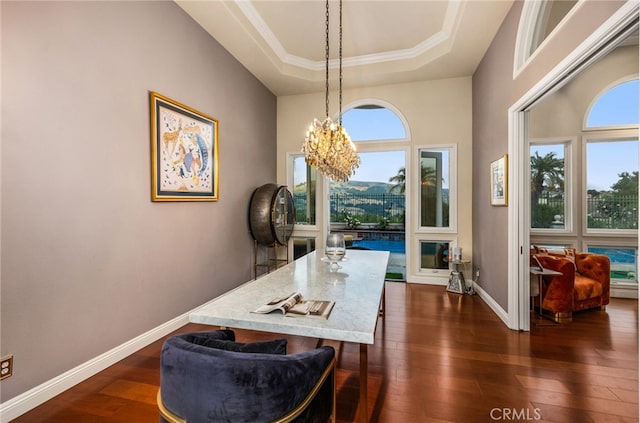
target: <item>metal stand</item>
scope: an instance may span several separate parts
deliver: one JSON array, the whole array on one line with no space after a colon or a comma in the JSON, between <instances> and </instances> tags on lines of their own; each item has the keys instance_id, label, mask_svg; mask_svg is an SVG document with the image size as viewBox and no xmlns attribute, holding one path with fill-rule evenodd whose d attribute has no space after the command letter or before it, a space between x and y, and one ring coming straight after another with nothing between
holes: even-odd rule
<instances>
[{"instance_id":1,"label":"metal stand","mask_svg":"<svg viewBox=\"0 0 640 423\"><path fill-rule=\"evenodd\" d=\"M450 262L452 269L446 291L452 292L460 294L464 294L466 293L471 295L476 293L472 288L468 289L466 285L465 278L463 272L465 263L470 263L470 260L457 260ZM463 270L459 269L459 266L463 266Z\"/></svg>"},{"instance_id":2,"label":"metal stand","mask_svg":"<svg viewBox=\"0 0 640 423\"><path fill-rule=\"evenodd\" d=\"M563 274L557 271L540 267L532 266L530 268L530 275L535 276L536 280L533 285L530 277L530 281L531 311L535 311L534 301L533 300L535 296L539 296L539 316L550 320L555 323L559 323L552 318L544 314L542 304L543 306L543 276L558 276ZM541 322L531 322L538 326L542 326Z\"/></svg>"},{"instance_id":3,"label":"metal stand","mask_svg":"<svg viewBox=\"0 0 640 423\"><path fill-rule=\"evenodd\" d=\"M462 294L466 292L466 286L463 273L456 271L452 271L448 282L447 291Z\"/></svg>"},{"instance_id":4,"label":"metal stand","mask_svg":"<svg viewBox=\"0 0 640 423\"><path fill-rule=\"evenodd\" d=\"M277 243L277 242L271 245L263 245L254 240L254 279L257 279L258 275L258 269L263 267L267 271L259 273L261 275L264 273L268 273L288 263L288 244L283 246ZM265 257L263 262L258 262L259 258L259 247L263 247ZM279 251L281 248L285 250L283 259Z\"/></svg>"}]
</instances>

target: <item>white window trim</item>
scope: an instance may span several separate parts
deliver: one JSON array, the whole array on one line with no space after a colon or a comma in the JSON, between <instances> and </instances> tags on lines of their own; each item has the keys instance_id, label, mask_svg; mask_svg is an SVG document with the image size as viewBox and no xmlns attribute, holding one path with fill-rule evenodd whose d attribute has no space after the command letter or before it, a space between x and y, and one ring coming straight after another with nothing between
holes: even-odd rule
<instances>
[{"instance_id":1,"label":"white window trim","mask_svg":"<svg viewBox=\"0 0 640 423\"><path fill-rule=\"evenodd\" d=\"M304 154L299 152L286 152L286 167L287 186L290 187L293 196L294 185L293 174L294 168L293 163L294 159L300 157L304 157ZM298 232L301 231L319 231L318 220L318 207L320 198L319 197L318 187L316 185L316 196L315 200L316 204L315 213L316 214L315 219L316 225L301 224L296 222L294 225L294 231L295 235L304 236Z\"/></svg>"},{"instance_id":2,"label":"white window trim","mask_svg":"<svg viewBox=\"0 0 640 423\"><path fill-rule=\"evenodd\" d=\"M522 9L516 37L516 46L514 52L513 79L515 79L528 65L531 62L550 40L556 37L558 32L573 15L582 7L585 2L580 1L574 5L549 34L546 38L539 43L535 50L531 51L534 44L539 41L541 31L545 29L552 2L550 1L524 1Z\"/></svg>"},{"instance_id":3,"label":"white window trim","mask_svg":"<svg viewBox=\"0 0 640 423\"><path fill-rule=\"evenodd\" d=\"M441 269L421 268L421 242L449 242L450 250L458 246L458 241L456 236L438 236L416 237L413 252L413 263L415 263L415 272L412 276L415 282L428 284L441 285L447 285L452 270L450 267L446 269Z\"/></svg>"},{"instance_id":4,"label":"white window trim","mask_svg":"<svg viewBox=\"0 0 640 423\"><path fill-rule=\"evenodd\" d=\"M565 174L564 186L565 194L565 229L559 229L530 228L530 235L543 236L553 234L561 235L565 236L569 235L576 236L576 215L577 211L575 205L579 203L574 181L578 181L576 167L572 164L576 162L574 155L578 155L574 147L577 142L577 137L572 137L531 139L529 147L536 145L555 145L564 144ZM529 167L529 175L532 173Z\"/></svg>"},{"instance_id":5,"label":"white window trim","mask_svg":"<svg viewBox=\"0 0 640 423\"><path fill-rule=\"evenodd\" d=\"M413 210L415 218L415 233L420 234L430 233L437 234L448 234L457 233L458 202L457 199L458 195L457 180L457 144L437 144L433 145L421 145L415 147L415 156L413 169L416 169L416 175L420 174L420 154L422 150L433 151L449 150L449 178L449 227L431 227L421 226L420 217L420 181L417 175L411 183L416 199Z\"/></svg>"}]
</instances>

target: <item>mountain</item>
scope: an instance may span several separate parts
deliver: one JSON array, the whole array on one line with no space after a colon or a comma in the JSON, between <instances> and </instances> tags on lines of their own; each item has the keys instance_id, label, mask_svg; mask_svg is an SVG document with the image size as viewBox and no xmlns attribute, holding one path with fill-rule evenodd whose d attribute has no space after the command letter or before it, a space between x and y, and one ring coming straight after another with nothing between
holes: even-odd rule
<instances>
[{"instance_id":1,"label":"mountain","mask_svg":"<svg viewBox=\"0 0 640 423\"><path fill-rule=\"evenodd\" d=\"M346 182L332 182L330 189L332 194L338 194L367 195L372 195L389 194L393 184L381 182L351 181ZM301 184L294 187L293 194L302 194L306 192L306 184ZM394 191L395 194L399 193Z\"/></svg>"}]
</instances>

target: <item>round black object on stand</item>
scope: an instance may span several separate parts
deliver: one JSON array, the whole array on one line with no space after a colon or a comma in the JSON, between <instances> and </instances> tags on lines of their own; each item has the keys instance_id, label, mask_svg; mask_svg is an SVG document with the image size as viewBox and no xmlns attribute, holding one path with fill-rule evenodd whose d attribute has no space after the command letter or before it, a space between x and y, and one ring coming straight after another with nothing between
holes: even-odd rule
<instances>
[{"instance_id":1,"label":"round black object on stand","mask_svg":"<svg viewBox=\"0 0 640 423\"><path fill-rule=\"evenodd\" d=\"M254 239L261 245L270 246L277 242L279 245L286 245L292 233L295 220L295 210L293 202L293 198L286 186L282 186L272 183L268 183L263 185L256 189L252 195L249 210L249 224L251 233Z\"/></svg>"}]
</instances>

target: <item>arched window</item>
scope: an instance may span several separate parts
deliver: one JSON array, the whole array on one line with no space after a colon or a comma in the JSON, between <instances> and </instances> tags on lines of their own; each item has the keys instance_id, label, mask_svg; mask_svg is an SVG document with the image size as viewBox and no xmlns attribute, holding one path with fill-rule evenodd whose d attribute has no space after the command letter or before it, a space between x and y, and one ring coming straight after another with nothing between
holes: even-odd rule
<instances>
[{"instance_id":1,"label":"arched window","mask_svg":"<svg viewBox=\"0 0 640 423\"><path fill-rule=\"evenodd\" d=\"M371 104L366 104L347 110L342 117L342 124L347 130L353 142L368 141L395 140L403 140L407 138L407 133L404 123L395 112L383 106Z\"/></svg>"},{"instance_id":2,"label":"arched window","mask_svg":"<svg viewBox=\"0 0 640 423\"><path fill-rule=\"evenodd\" d=\"M586 121L586 128L627 126L639 123L639 83L638 79L634 79L616 85L606 91L596 99L589 111Z\"/></svg>"},{"instance_id":3,"label":"arched window","mask_svg":"<svg viewBox=\"0 0 640 423\"><path fill-rule=\"evenodd\" d=\"M538 48L555 30L570 13L579 2L576 0L552 0L548 1L525 1L523 6L518 29L514 59L514 76L520 71Z\"/></svg>"}]
</instances>

